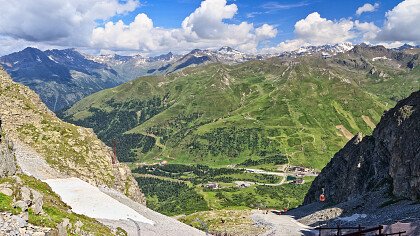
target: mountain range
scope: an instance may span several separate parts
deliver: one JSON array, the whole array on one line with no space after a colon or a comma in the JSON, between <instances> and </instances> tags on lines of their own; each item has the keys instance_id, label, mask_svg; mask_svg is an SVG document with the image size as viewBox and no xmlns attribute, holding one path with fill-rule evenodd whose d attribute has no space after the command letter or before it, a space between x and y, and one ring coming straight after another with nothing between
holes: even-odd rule
<instances>
[{"instance_id":1,"label":"mountain range","mask_svg":"<svg viewBox=\"0 0 420 236\"><path fill-rule=\"evenodd\" d=\"M152 57L144 57L139 55L133 56L107 55L95 56L81 53L74 49L70 49L58 50L58 49L42 51L38 49L29 47L21 51L0 57L0 63L15 81L26 85L38 93L45 104L53 111L57 111L70 106L77 101L86 96L98 91L115 86L144 75L170 73L191 66L211 62L236 63L254 59L258 56L247 55L228 47L224 47L217 51L203 50L194 50L190 53L183 56L178 56L171 53Z\"/></svg>"},{"instance_id":2,"label":"mountain range","mask_svg":"<svg viewBox=\"0 0 420 236\"><path fill-rule=\"evenodd\" d=\"M238 64L213 63L163 75L142 77L117 87L105 90L87 97L59 114L63 119L75 124L92 128L105 143L111 144L115 138L118 143L120 160L153 162L165 160L180 163L200 163L212 165L238 164L248 159L263 159L280 153L287 156L290 164L306 166L321 169L341 146L357 132L370 133L386 109L411 92L419 89L419 81L418 54L406 53L402 51L387 49L381 46L356 45L352 49L329 58L316 54L297 57L276 57L260 60L254 60Z\"/></svg>"},{"instance_id":3,"label":"mountain range","mask_svg":"<svg viewBox=\"0 0 420 236\"><path fill-rule=\"evenodd\" d=\"M70 106L84 97L101 90L113 87L134 79L140 76L166 74L181 70L187 67L213 63L219 63L231 65L253 60L261 60L271 57L296 57L314 54L329 56L350 50L354 46L348 43L343 44L302 47L298 50L276 54L257 55L244 53L229 47L223 47L217 50L205 50L195 49L184 55L175 55L171 53L150 57L138 55L131 56L111 55L101 55L97 56L81 53L74 49L57 50L59 49L42 51L35 48L27 48L21 51L0 57L0 63L16 82L22 83L28 86L40 95L43 102L54 112ZM415 49L415 46L405 45L395 50L406 50Z\"/></svg>"}]
</instances>

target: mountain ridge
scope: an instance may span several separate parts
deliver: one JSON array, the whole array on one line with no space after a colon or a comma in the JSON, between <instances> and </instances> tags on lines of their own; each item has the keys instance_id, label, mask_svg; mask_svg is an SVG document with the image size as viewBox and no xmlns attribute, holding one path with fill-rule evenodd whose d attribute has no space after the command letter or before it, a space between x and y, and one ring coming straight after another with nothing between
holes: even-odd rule
<instances>
[{"instance_id":1,"label":"mountain ridge","mask_svg":"<svg viewBox=\"0 0 420 236\"><path fill-rule=\"evenodd\" d=\"M60 50L56 49L42 51L38 49L29 47L21 51L0 57L0 63L5 68L15 81L25 84L38 93L50 109L56 112L73 104L83 98L95 92L108 88L114 87L128 81L135 79L140 76L167 74L182 70L188 67L217 63L228 64L237 64L255 60L262 60L272 57L291 58L315 55L326 57L330 57L340 53L344 53L352 49L353 45L349 43L314 46L307 46L291 51L281 53L261 54L247 54L227 46L216 49L195 49L183 55L176 55L170 52L166 54L151 56L136 55L132 56L123 56L116 54L102 55L96 56L81 52L73 48ZM416 46L404 45L393 51L418 53Z\"/></svg>"}]
</instances>

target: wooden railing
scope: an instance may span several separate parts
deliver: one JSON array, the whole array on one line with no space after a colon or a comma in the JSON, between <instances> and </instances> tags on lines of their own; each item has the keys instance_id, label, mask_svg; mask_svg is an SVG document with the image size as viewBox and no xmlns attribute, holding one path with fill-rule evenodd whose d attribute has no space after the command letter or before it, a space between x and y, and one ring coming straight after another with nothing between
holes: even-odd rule
<instances>
[{"instance_id":1,"label":"wooden railing","mask_svg":"<svg viewBox=\"0 0 420 236\"><path fill-rule=\"evenodd\" d=\"M325 235L325 236L329 234L322 234L323 231L327 231L328 230L337 232L331 235L340 236L362 236L366 234L367 233L373 232L377 232L378 233L374 235L377 236L394 236L392 235L404 236L406 233L406 231L402 231L394 233L383 233L383 226L381 225L371 228L366 228L359 225L358 227L342 227L339 225L335 226L337 227L318 227L314 229L319 231L319 236ZM352 230L356 230L358 231L350 232L344 232L346 231L350 231Z\"/></svg>"}]
</instances>

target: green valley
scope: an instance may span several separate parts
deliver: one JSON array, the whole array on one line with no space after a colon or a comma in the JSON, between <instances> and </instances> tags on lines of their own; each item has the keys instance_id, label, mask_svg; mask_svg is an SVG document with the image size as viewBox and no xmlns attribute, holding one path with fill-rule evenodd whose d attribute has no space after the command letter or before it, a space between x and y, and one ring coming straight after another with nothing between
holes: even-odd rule
<instances>
[{"instance_id":1,"label":"green valley","mask_svg":"<svg viewBox=\"0 0 420 236\"><path fill-rule=\"evenodd\" d=\"M116 140L119 160L127 162L137 162L156 163L162 161L187 164L193 163L214 166L223 166L240 163L248 159L259 160L282 154L286 156L290 164L322 169L333 154L349 139L358 132L370 133L384 111L396 102L394 98L407 95L412 91L418 89L419 79L418 67L413 70L398 64L407 63L408 57L394 63L399 65L382 70L383 62L367 58L371 54L365 55L353 49L353 52L328 59L311 56L289 59L272 58L260 61L252 61L237 65L212 64L205 66L186 69L180 72L159 76L143 77L115 88L102 91L86 98L60 114L65 120L81 126L93 128L99 137L110 146Z\"/></svg>"},{"instance_id":2,"label":"green valley","mask_svg":"<svg viewBox=\"0 0 420 236\"><path fill-rule=\"evenodd\" d=\"M314 178L336 152L357 133L370 134L385 111L395 104L398 99L420 89L420 72L418 67L408 66L417 63L418 56L360 44L350 51L327 59L316 55L256 60L234 65L217 63L187 68L179 72L156 76L142 77L117 87L99 92L87 97L58 115L68 122L93 129L100 139L111 146L115 144L119 160L129 163L139 185L146 197L148 207L170 216L188 215L181 220L193 225L189 217L199 213L215 215L237 210L293 208L300 205Z\"/></svg>"},{"instance_id":3,"label":"green valley","mask_svg":"<svg viewBox=\"0 0 420 236\"><path fill-rule=\"evenodd\" d=\"M296 179L291 175L278 176L266 174L254 173L241 168L213 168L202 165L193 165L170 164L166 165L158 165L140 166L132 170L135 175L140 187L147 198L147 206L166 215L176 215L189 214L200 211L229 209L231 210L261 208L274 208L279 209L296 207L301 204L304 196L314 178L310 176L304 177L305 181L301 184L294 184L292 180Z\"/></svg>"}]
</instances>

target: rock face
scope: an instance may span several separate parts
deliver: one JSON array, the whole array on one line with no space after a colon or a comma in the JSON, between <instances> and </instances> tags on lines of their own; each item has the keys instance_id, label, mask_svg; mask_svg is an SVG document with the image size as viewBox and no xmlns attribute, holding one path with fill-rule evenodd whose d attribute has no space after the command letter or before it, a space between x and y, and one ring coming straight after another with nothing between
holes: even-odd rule
<instances>
[{"instance_id":1,"label":"rock face","mask_svg":"<svg viewBox=\"0 0 420 236\"><path fill-rule=\"evenodd\" d=\"M28 88L12 81L8 75L0 67L0 116L3 121L3 129L11 140L15 140L23 143L29 146L42 156L50 166L65 175L77 177L97 186L107 186L124 193L135 201L144 203L145 199L132 175L130 170L126 165L118 163L112 165L112 153L111 149L98 139L91 129L87 129L66 123L57 118L41 101L38 95ZM10 166L10 161L2 161L0 164L0 172L13 172ZM6 156L10 159L14 156L8 153ZM7 168L2 166L7 164Z\"/></svg>"},{"instance_id":2,"label":"rock face","mask_svg":"<svg viewBox=\"0 0 420 236\"><path fill-rule=\"evenodd\" d=\"M338 203L346 201L353 197L359 197L374 191L383 190L383 192L389 193L398 198L402 198L420 201L420 91L412 93L408 98L401 101L393 108L383 115L380 122L373 132L372 136L361 137L360 133L347 143L332 159L313 183L304 200L304 204L308 204L317 201L324 187L327 202L334 203Z\"/></svg>"},{"instance_id":3,"label":"rock face","mask_svg":"<svg viewBox=\"0 0 420 236\"><path fill-rule=\"evenodd\" d=\"M16 170L16 165L14 157L13 148L13 144L5 135L5 134L2 129L2 122L0 118L0 178L8 176L15 174Z\"/></svg>"}]
</instances>

